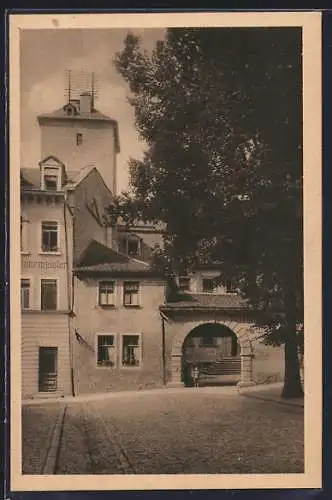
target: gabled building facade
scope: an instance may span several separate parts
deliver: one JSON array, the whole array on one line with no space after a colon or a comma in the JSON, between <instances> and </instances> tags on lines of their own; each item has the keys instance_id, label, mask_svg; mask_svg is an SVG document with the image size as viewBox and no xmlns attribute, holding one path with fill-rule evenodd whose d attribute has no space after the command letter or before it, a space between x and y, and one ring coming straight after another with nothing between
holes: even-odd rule
<instances>
[{"instance_id":1,"label":"gabled building facade","mask_svg":"<svg viewBox=\"0 0 332 500\"><path fill-rule=\"evenodd\" d=\"M200 384L239 383L243 385L283 379L283 353L281 349L264 346L260 339L261 333L254 328L254 317L240 298L233 283L214 284L219 271L216 266L201 266L188 275L177 277L176 293L169 294L167 279L153 266L153 251L163 245L163 226L144 224L128 227L120 222L111 225L105 213L116 192L116 155L120 151L117 122L94 109L90 95L84 93L79 100L70 100L62 109L38 117L41 132L42 160L37 168L21 168L21 269L22 347L22 397L27 398L49 395L60 396L117 390L149 388L173 384L191 386L193 366L200 367Z\"/></svg>"},{"instance_id":2,"label":"gabled building facade","mask_svg":"<svg viewBox=\"0 0 332 500\"><path fill-rule=\"evenodd\" d=\"M77 342L75 346L75 363L76 385L77 393L104 392L112 390L138 389L163 385L163 352L162 335L159 305L163 303L165 298L165 278L148 263L130 257L92 241L83 254L75 269L75 333Z\"/></svg>"},{"instance_id":3,"label":"gabled building facade","mask_svg":"<svg viewBox=\"0 0 332 500\"><path fill-rule=\"evenodd\" d=\"M63 396L75 393L73 360L73 300L74 294L73 265L92 238L102 244L111 246L114 234L105 222L104 211L114 198L110 186L116 187L113 172L116 154L119 149L116 122L88 107L88 96L83 96L81 108L76 102L74 117L67 109L74 104L69 103L63 109L52 114L39 117L43 158L38 166L33 168L21 168L21 266L22 354L22 397L35 397L46 395ZM103 132L99 138L99 147L108 149L104 156L93 154L88 146L95 134L96 123L101 123ZM107 185L100 173L99 168L109 173ZM76 138L84 133L85 145ZM110 155L113 160L107 169ZM79 158L85 158L84 163L80 163ZM91 162L86 163L87 156ZM85 149L90 152L88 156Z\"/></svg>"}]
</instances>

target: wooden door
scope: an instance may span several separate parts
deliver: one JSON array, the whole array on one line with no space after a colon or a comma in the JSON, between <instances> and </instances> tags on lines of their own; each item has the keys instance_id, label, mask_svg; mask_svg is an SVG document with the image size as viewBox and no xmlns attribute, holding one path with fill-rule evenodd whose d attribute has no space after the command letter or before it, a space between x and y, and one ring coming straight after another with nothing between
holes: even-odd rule
<instances>
[{"instance_id":1,"label":"wooden door","mask_svg":"<svg viewBox=\"0 0 332 500\"><path fill-rule=\"evenodd\" d=\"M57 389L57 382L58 374L57 363L58 347L39 347L39 392L55 392Z\"/></svg>"}]
</instances>

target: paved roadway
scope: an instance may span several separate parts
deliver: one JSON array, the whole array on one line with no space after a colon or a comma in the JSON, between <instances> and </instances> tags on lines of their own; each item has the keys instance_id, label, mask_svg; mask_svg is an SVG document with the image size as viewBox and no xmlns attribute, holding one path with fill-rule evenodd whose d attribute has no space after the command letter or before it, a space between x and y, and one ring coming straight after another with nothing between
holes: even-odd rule
<instances>
[{"instance_id":1,"label":"paved roadway","mask_svg":"<svg viewBox=\"0 0 332 500\"><path fill-rule=\"evenodd\" d=\"M56 403L23 407L23 473L32 474L116 474L233 473L302 473L304 466L303 444L304 440L303 409L241 396L231 388L223 391L193 388L175 392L141 393L70 403Z\"/></svg>"}]
</instances>

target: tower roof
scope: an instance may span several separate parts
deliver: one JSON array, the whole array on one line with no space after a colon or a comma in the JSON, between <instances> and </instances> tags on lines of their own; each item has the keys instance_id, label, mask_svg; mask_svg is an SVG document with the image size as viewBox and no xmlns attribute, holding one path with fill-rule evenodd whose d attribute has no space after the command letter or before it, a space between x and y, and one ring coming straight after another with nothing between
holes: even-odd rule
<instances>
[{"instance_id":1,"label":"tower roof","mask_svg":"<svg viewBox=\"0 0 332 500\"><path fill-rule=\"evenodd\" d=\"M93 108L86 112L81 112L79 104L79 100L73 100L62 107L52 112L48 113L44 113L37 116L37 119L39 123L46 121L55 119L69 121L88 121L108 123L114 127L115 133L115 137L116 151L120 153L120 147L118 127L118 122L113 118L108 116ZM71 113L67 112L71 110Z\"/></svg>"}]
</instances>

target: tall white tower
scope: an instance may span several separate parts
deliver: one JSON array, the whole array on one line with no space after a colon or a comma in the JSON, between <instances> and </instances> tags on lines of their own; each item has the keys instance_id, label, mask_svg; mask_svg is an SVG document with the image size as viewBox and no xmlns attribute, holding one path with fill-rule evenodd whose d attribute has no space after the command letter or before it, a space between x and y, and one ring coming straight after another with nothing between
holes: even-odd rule
<instances>
[{"instance_id":1,"label":"tall white tower","mask_svg":"<svg viewBox=\"0 0 332 500\"><path fill-rule=\"evenodd\" d=\"M66 101L63 107L50 113L39 115L38 120L41 132L41 150L42 158L52 155L56 157L64 163L68 171L77 171L88 165L96 166L109 189L116 195L116 157L120 151L118 125L116 120L103 114L95 108L95 103L98 96L96 78L94 73L76 72L69 70L66 73L67 86L66 91Z\"/></svg>"}]
</instances>

